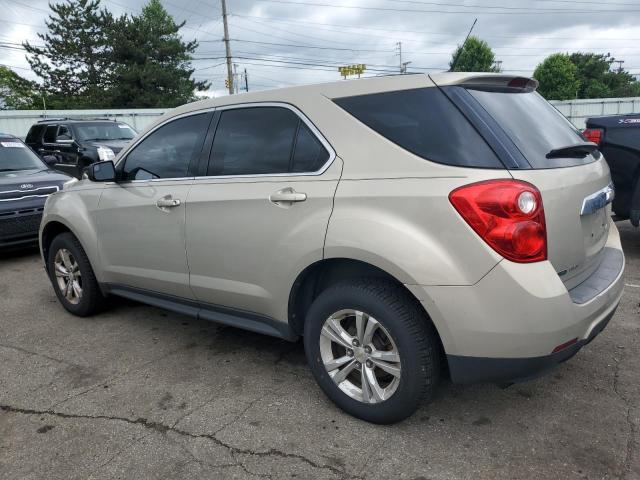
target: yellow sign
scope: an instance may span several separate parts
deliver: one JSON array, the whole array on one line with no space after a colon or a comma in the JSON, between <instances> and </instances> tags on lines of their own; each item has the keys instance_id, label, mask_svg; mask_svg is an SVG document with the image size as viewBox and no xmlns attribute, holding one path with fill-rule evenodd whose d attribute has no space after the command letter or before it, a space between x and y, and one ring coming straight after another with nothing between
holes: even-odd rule
<instances>
[{"instance_id":1,"label":"yellow sign","mask_svg":"<svg viewBox=\"0 0 640 480\"><path fill-rule=\"evenodd\" d=\"M344 78L351 75L358 75L358 77L366 71L366 64L355 64L351 65L338 67L338 70Z\"/></svg>"}]
</instances>

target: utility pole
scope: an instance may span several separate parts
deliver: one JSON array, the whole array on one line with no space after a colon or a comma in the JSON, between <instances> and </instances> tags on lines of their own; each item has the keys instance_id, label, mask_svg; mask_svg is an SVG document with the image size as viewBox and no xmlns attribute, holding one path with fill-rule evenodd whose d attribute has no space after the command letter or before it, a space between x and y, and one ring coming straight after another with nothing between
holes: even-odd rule
<instances>
[{"instance_id":1,"label":"utility pole","mask_svg":"<svg viewBox=\"0 0 640 480\"><path fill-rule=\"evenodd\" d=\"M225 0L221 0L222 16L223 20L224 34L224 39L226 54L226 58L228 78L228 84L229 94L234 94L234 81L232 73L232 62L229 36L228 29L226 2Z\"/></svg>"},{"instance_id":2,"label":"utility pole","mask_svg":"<svg viewBox=\"0 0 640 480\"><path fill-rule=\"evenodd\" d=\"M397 50L399 58L400 74L403 74L403 68L404 70L402 59L402 42L397 42L396 45Z\"/></svg>"},{"instance_id":3,"label":"utility pole","mask_svg":"<svg viewBox=\"0 0 640 480\"><path fill-rule=\"evenodd\" d=\"M624 60L615 60L614 63L618 63L618 70L617 68L618 73L622 73L623 70L622 65L624 62L625 64Z\"/></svg>"},{"instance_id":4,"label":"utility pole","mask_svg":"<svg viewBox=\"0 0 640 480\"><path fill-rule=\"evenodd\" d=\"M244 72L245 90L247 92L249 92L248 81L247 71L245 67Z\"/></svg>"}]
</instances>

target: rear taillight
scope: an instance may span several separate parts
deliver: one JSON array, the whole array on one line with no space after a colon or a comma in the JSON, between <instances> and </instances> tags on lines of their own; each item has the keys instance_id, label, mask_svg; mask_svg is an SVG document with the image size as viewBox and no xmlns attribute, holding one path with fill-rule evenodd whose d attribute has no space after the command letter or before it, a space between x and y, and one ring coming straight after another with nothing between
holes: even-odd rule
<instances>
[{"instance_id":1,"label":"rear taillight","mask_svg":"<svg viewBox=\"0 0 640 480\"><path fill-rule=\"evenodd\" d=\"M603 133L604 133L602 129L592 128L588 128L583 131L582 134L586 140L595 143L600 146L603 138Z\"/></svg>"},{"instance_id":2,"label":"rear taillight","mask_svg":"<svg viewBox=\"0 0 640 480\"><path fill-rule=\"evenodd\" d=\"M485 181L464 186L452 191L449 196L450 202L464 219L480 237L502 256L514 262L527 263L542 261L547 259L547 241L545 219L541 195L537 188L530 184L522 181L505 179Z\"/></svg>"}]
</instances>

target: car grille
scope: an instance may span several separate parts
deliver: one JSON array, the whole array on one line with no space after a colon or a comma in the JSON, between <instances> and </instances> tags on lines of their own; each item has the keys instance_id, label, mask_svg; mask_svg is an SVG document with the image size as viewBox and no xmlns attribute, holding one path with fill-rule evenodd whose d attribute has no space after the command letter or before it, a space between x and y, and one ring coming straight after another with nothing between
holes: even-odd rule
<instances>
[{"instance_id":1,"label":"car grille","mask_svg":"<svg viewBox=\"0 0 640 480\"><path fill-rule=\"evenodd\" d=\"M19 200L34 197L46 197L58 191L60 187L56 186L45 186L27 190L18 190L0 191L0 202L15 200Z\"/></svg>"},{"instance_id":2,"label":"car grille","mask_svg":"<svg viewBox=\"0 0 640 480\"><path fill-rule=\"evenodd\" d=\"M0 242L18 240L31 237L37 237L42 216L43 208L26 210L15 212L8 212L0 214Z\"/></svg>"}]
</instances>

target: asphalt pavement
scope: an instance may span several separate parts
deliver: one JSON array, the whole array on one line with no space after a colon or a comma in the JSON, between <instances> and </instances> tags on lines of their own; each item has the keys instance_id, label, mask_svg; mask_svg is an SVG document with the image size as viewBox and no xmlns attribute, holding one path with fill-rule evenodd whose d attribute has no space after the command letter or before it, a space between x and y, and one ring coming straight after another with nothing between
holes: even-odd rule
<instances>
[{"instance_id":1,"label":"asphalt pavement","mask_svg":"<svg viewBox=\"0 0 640 480\"><path fill-rule=\"evenodd\" d=\"M400 424L380 427L347 416L325 398L306 367L302 343L295 344L185 317L120 299L109 311L87 320L70 316L58 303L35 250L0 254L0 479L282 479L640 479L640 230L619 222L627 260L625 292L618 311L602 334L572 359L543 378L505 388L492 385L456 386L444 381L434 401Z\"/></svg>"}]
</instances>

